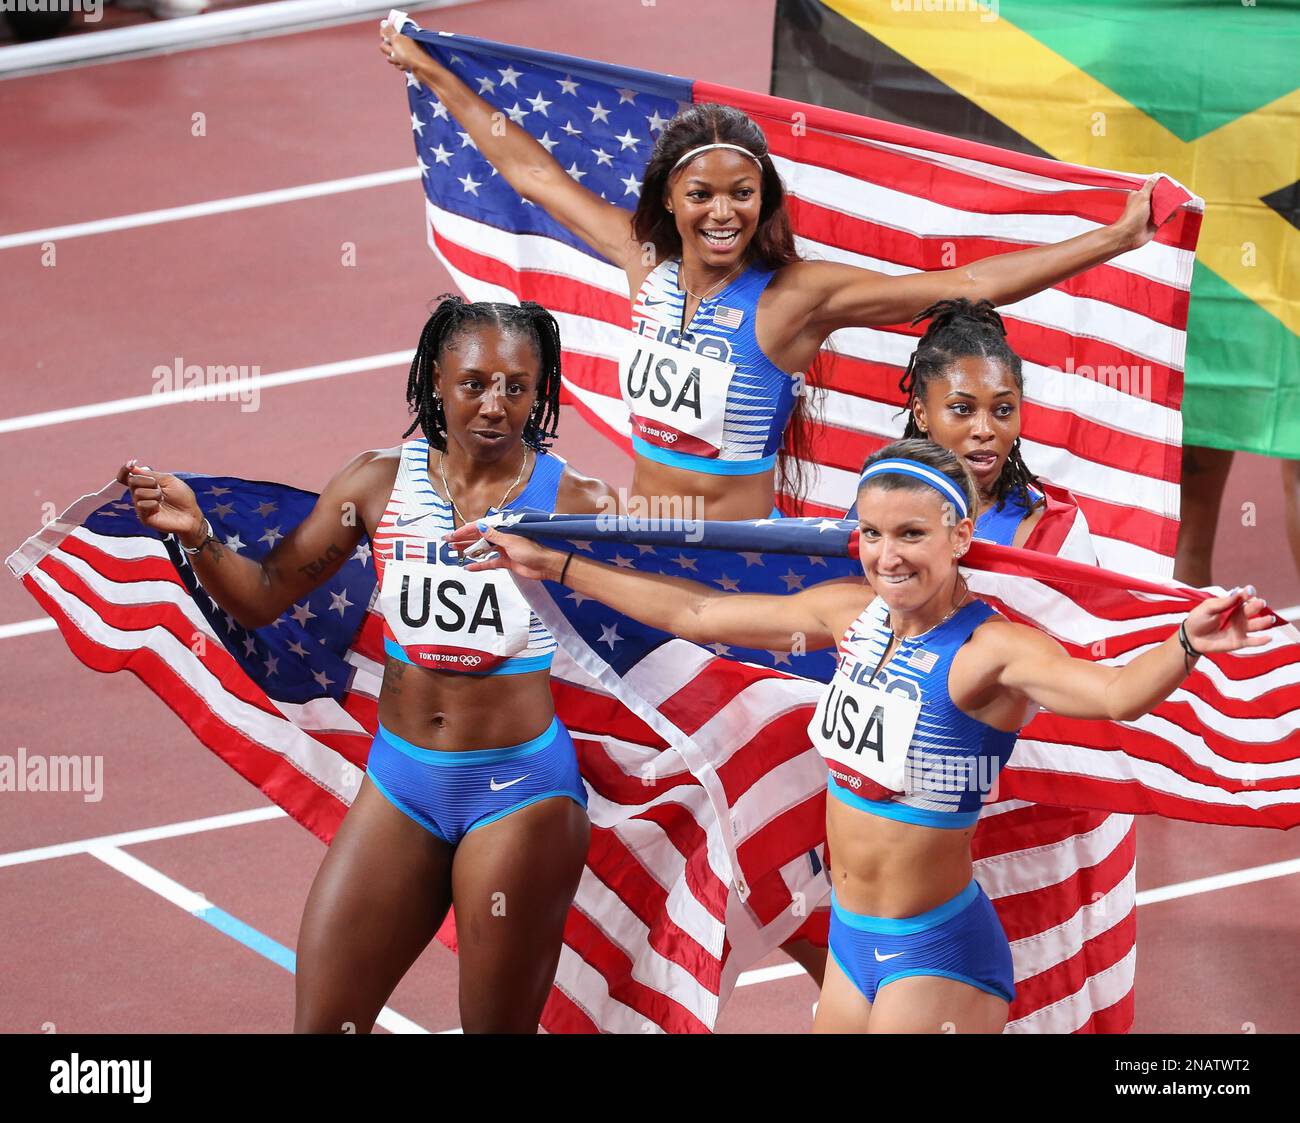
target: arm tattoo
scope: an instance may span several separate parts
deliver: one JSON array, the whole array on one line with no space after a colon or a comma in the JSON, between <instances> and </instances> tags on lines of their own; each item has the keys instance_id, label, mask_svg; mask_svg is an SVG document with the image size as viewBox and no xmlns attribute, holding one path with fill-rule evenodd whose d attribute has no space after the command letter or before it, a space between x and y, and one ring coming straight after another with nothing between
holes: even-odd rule
<instances>
[{"instance_id":1,"label":"arm tattoo","mask_svg":"<svg viewBox=\"0 0 1300 1123\"><path fill-rule=\"evenodd\" d=\"M313 579L321 575L330 564L342 556L342 552L337 545L331 544L325 554L304 566L299 567L299 571Z\"/></svg>"}]
</instances>

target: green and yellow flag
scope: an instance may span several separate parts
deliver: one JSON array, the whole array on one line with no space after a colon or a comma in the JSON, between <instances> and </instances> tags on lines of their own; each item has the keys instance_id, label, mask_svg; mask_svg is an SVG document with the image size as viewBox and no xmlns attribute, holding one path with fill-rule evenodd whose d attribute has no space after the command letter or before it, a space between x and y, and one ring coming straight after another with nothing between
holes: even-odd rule
<instances>
[{"instance_id":1,"label":"green and yellow flag","mask_svg":"<svg viewBox=\"0 0 1300 1123\"><path fill-rule=\"evenodd\" d=\"M1086 165L1137 173L1164 170L1203 198L1206 204L1189 311L1183 442L1300 459L1300 0L975 0L778 0L772 93Z\"/></svg>"}]
</instances>

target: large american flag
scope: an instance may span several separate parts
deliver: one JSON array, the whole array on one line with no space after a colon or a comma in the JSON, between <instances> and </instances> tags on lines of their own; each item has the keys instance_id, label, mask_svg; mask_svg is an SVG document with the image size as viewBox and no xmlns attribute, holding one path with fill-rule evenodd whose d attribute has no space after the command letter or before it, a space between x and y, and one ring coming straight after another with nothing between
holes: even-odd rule
<instances>
[{"instance_id":1,"label":"large american flag","mask_svg":"<svg viewBox=\"0 0 1300 1123\"><path fill-rule=\"evenodd\" d=\"M707 1031L741 972L800 927L828 892L823 864L825 774L804 733L831 656L702 648L641 626L568 589L524 582L526 593L562 643L553 672L557 708L573 732L590 798L592 841L543 1025L552 1031ZM1205 661L1169 701L1135 724L1089 723L1090 733L1045 716L1029 726L988 815L1006 829L975 846L977 875L997 906L1012 943L1018 989L1012 1030L1110 1029L1131 985L1132 920L1124 888L1131 871L1131 829L1122 811L1150 811L1200 821L1288 827L1300 821L1300 634L1287 625L1273 630L1269 646ZM137 523L126 490L114 482L79 501L12 554L6 564L53 618L76 657L99 671L131 670L180 715L203 742L327 842L359 786L374 725L383 659L372 558L363 542L337 575L264 628L246 631L210 601L177 546ZM766 520L663 532L621 531L591 519L536 514L512 529L563 540L611 564L696 577L719 586L792 590L854 571L853 523L827 519ZM1122 663L1165 637L1202 593L1127 579L1041 554L977 545L968 555L970 584L1009 615L1046 628L1081 656ZM284 485L193 475L186 477L220 539L249 558L260 558L305 516L316 496ZM1026 799L1057 800L1098 811L1068 811L1048 826ZM1041 926L1072 893L1088 902L1056 926Z\"/></svg>"},{"instance_id":2,"label":"large american flag","mask_svg":"<svg viewBox=\"0 0 1300 1123\"><path fill-rule=\"evenodd\" d=\"M632 209L639 196L642 172L656 139L681 106L715 101L743 109L762 127L785 185L799 250L807 257L850 263L889 274L957 267L994 254L1062 240L1116 220L1141 177L1070 165L747 91L456 35L421 31L400 11L389 19L545 147L580 184L613 204ZM1091 528L1102 564L1123 572L1171 576L1179 513L1182 374L1190 283L1203 203L1167 178L1158 186L1152 211L1165 222L1151 243L1001 310L1025 371L1024 456L1035 472L1074 492ZM617 356L631 320L626 275L509 187L431 92L409 76L407 92L417 159L423 175L429 245L471 299L538 301L554 313L561 327L567 397L591 423L627 445L628 413L618 393ZM922 328L896 326L839 330L810 375L824 393L809 467L815 479L801 513L841 516L851 501L864 457L901 432L899 379Z\"/></svg>"}]
</instances>

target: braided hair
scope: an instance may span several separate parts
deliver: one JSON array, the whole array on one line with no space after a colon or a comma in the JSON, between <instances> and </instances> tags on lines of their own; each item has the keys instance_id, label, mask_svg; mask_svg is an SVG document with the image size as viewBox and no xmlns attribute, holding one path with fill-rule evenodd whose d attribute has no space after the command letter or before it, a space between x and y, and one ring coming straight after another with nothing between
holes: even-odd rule
<instances>
[{"instance_id":1,"label":"braided hair","mask_svg":"<svg viewBox=\"0 0 1300 1123\"><path fill-rule=\"evenodd\" d=\"M533 343L542 362L536 400L522 433L523 444L537 451L545 450L557 435L561 373L561 348L558 326L553 316L541 305L527 300L518 305L484 302L471 303L454 294L443 294L423 329L409 372L406 397L414 419L403 436L409 436L418 426L432 448L446 451L446 420L442 401L434 388L433 365L463 330L486 326L526 336Z\"/></svg>"},{"instance_id":2,"label":"braided hair","mask_svg":"<svg viewBox=\"0 0 1300 1123\"><path fill-rule=\"evenodd\" d=\"M952 363L966 357L983 357L999 362L1011 375L1018 393L1023 396L1024 384L1021 360L1007 342L1005 324L989 300L974 302L960 298L937 301L912 320L914 325L926 319L931 320L910 359L898 386L907 396L907 424L903 438L929 438L916 422L914 403L925 396L931 382L942 375ZM997 509L1001 509L1007 497L1014 492L1025 509L1032 509L1033 501L1028 489L1039 482L1023 462L1018 436L1010 450L994 489Z\"/></svg>"}]
</instances>

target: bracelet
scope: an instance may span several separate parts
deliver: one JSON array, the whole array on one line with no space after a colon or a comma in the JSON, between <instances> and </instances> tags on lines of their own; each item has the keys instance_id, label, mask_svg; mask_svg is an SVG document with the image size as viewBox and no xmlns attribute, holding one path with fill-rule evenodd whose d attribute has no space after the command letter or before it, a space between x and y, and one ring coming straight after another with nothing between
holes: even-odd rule
<instances>
[{"instance_id":1,"label":"bracelet","mask_svg":"<svg viewBox=\"0 0 1300 1123\"><path fill-rule=\"evenodd\" d=\"M187 555L192 556L196 555L202 551L210 541L215 539L211 524L205 516L204 523L205 537L197 547L191 548L185 545L178 535L175 536L180 547Z\"/></svg>"},{"instance_id":2,"label":"bracelet","mask_svg":"<svg viewBox=\"0 0 1300 1123\"><path fill-rule=\"evenodd\" d=\"M567 556L559 577L558 583L564 586L565 577L568 568L574 557L574 552L570 551Z\"/></svg>"},{"instance_id":3,"label":"bracelet","mask_svg":"<svg viewBox=\"0 0 1300 1123\"><path fill-rule=\"evenodd\" d=\"M1186 672L1190 674L1192 669L1192 662L1203 654L1194 648L1186 632L1186 621L1184 620L1180 625L1178 632L1178 640L1184 652Z\"/></svg>"}]
</instances>

